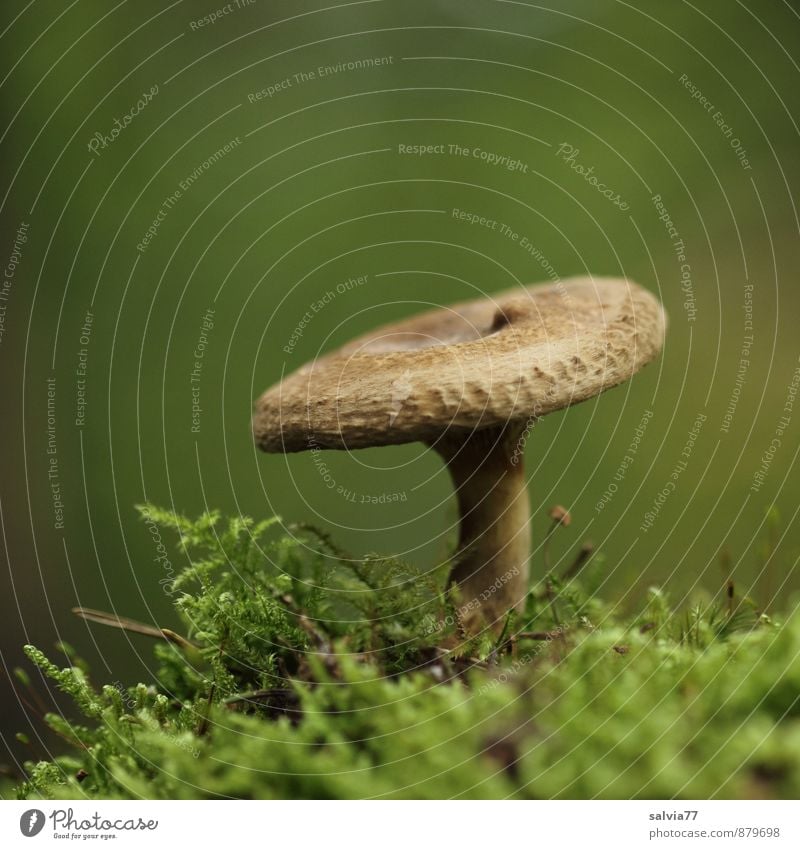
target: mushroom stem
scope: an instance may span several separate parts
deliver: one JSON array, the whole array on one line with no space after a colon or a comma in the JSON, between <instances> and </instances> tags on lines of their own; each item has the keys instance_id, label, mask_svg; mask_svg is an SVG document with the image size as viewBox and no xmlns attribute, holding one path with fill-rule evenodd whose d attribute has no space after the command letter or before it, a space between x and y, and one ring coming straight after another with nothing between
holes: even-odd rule
<instances>
[{"instance_id":1,"label":"mushroom stem","mask_svg":"<svg viewBox=\"0 0 800 849\"><path fill-rule=\"evenodd\" d=\"M458 618L468 633L474 634L485 628L498 632L509 609L521 609L528 586L528 561L530 549L529 501L523 463L524 431L521 426L492 428L472 432L462 440L451 434L434 446L443 458L450 472L456 491L460 515L460 528L458 548L449 582L458 586Z\"/></svg>"}]
</instances>

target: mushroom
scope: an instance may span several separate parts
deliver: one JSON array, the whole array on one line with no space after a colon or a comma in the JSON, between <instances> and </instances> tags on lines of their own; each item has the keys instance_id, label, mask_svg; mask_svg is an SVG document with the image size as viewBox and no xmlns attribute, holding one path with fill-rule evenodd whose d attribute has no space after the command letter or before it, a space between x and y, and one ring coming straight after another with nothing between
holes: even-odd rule
<instances>
[{"instance_id":1,"label":"mushroom","mask_svg":"<svg viewBox=\"0 0 800 849\"><path fill-rule=\"evenodd\" d=\"M626 279L581 277L550 284L533 285L437 309L375 330L305 365L265 392L256 403L252 429L257 443L265 452L298 452L313 448L354 449L421 441L437 451L446 464L455 487L460 515L460 534L449 580L457 589L460 620L468 633L498 629L509 609L522 607L527 590L530 547L530 512L523 458L523 446L537 418L593 397L631 377L659 353L667 321L660 302L646 290Z\"/></svg>"}]
</instances>

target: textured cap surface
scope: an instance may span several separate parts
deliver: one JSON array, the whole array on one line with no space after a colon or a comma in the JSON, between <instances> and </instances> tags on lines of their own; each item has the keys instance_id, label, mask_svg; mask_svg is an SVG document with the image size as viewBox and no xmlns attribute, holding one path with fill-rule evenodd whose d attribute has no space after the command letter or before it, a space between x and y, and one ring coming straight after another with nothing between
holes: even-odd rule
<instances>
[{"instance_id":1,"label":"textured cap surface","mask_svg":"<svg viewBox=\"0 0 800 849\"><path fill-rule=\"evenodd\" d=\"M252 427L259 447L268 452L291 452L316 448L358 448L418 441L433 442L447 431L482 429L535 418L587 399L627 379L656 356L663 345L666 320L660 302L645 289L626 279L588 277L523 287L434 310L366 333L338 350L310 362L264 393L256 404Z\"/></svg>"}]
</instances>

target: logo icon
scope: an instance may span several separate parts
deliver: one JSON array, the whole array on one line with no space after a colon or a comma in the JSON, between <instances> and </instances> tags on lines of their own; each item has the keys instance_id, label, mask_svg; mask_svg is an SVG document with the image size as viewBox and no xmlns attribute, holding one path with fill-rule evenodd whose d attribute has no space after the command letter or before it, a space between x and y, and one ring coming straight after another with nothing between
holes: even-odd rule
<instances>
[{"instance_id":1,"label":"logo icon","mask_svg":"<svg viewBox=\"0 0 800 849\"><path fill-rule=\"evenodd\" d=\"M30 837L38 835L44 826L45 822L45 815L41 810L35 809L31 809L24 812L20 819L20 829L23 835Z\"/></svg>"}]
</instances>

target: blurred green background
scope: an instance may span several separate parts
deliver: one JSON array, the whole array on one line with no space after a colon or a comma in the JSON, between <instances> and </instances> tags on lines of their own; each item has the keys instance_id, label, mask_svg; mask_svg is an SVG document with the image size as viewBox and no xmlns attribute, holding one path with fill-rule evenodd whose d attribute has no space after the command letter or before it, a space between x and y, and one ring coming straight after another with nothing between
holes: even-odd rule
<instances>
[{"instance_id":1,"label":"blurred green background","mask_svg":"<svg viewBox=\"0 0 800 849\"><path fill-rule=\"evenodd\" d=\"M538 423L527 448L535 540L541 541L554 502L569 507L574 521L553 544L558 569L588 537L605 557L603 595L633 606L649 584L665 584L677 604L701 589L716 593L729 574L770 612L796 588L799 406L790 395L800 356L797 211L800 24L796 2L524 2L381 0L326 5L312 2L111 2L4 2L2 12L2 259L4 271L0 440L3 575L0 638L6 672L20 661L22 643L74 642L107 680L148 676L149 643L85 626L68 612L78 603L169 626L173 614L154 538L133 507L146 499L191 515L206 509L316 523L352 553L394 553L422 566L436 565L452 546L456 503L439 458L418 445L346 454L261 456L249 433L252 400L284 372L374 326L438 305L535 281L588 273L629 276L660 296L671 318L664 356L627 385ZM3 740L38 727L6 679L0 701ZM644 518L667 483L700 415L706 417L673 490L646 531ZM367 275L366 281L328 299L291 344L292 333L313 304L343 281ZM520 239L453 217L454 208L503 223ZM638 425L652 411L633 462L618 475ZM627 208L609 201L575 166L595 174ZM515 171L480 159L480 150L521 162ZM412 145L435 145L437 151L420 157L400 150ZM63 506L63 523L54 506L54 482ZM361 503L381 494L397 494L386 503ZM48 378L55 387L48 430Z\"/></svg>"}]
</instances>

